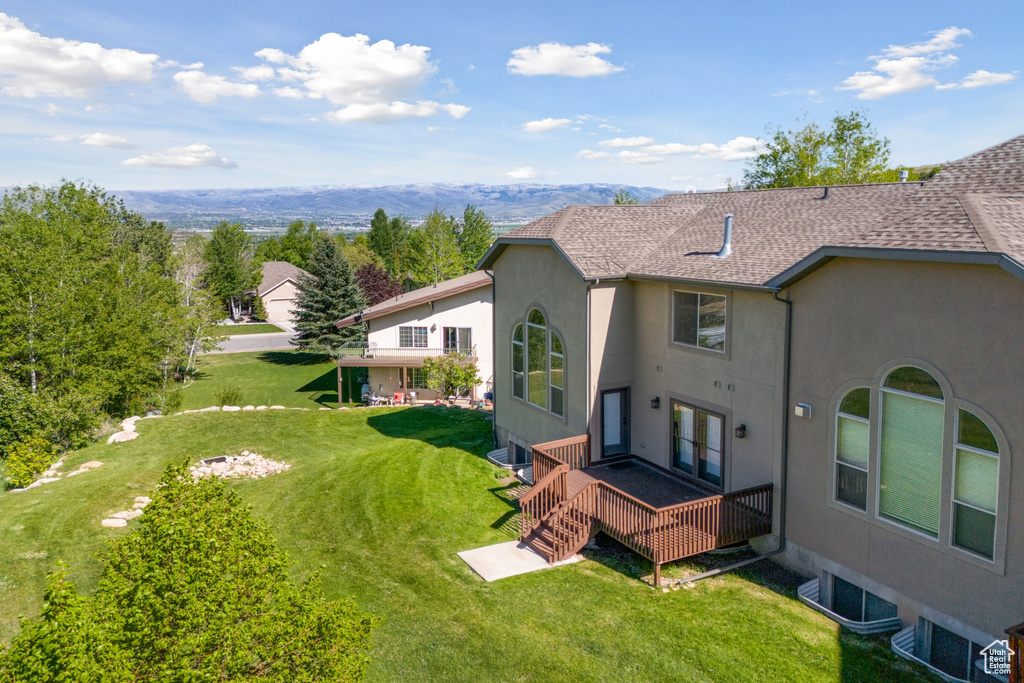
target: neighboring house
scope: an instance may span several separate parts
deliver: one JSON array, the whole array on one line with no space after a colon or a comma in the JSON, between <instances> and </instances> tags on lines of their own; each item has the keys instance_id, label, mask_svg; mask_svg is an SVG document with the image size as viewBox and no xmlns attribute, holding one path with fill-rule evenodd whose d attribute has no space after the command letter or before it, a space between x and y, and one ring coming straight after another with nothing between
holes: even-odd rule
<instances>
[{"instance_id":1,"label":"neighboring house","mask_svg":"<svg viewBox=\"0 0 1024 683\"><path fill-rule=\"evenodd\" d=\"M261 283L257 290L257 295L262 299L267 315L267 320L271 322L291 322L294 317L294 308L298 293L297 284L299 276L308 273L302 269L288 262L282 261L268 261L263 263Z\"/></svg>"},{"instance_id":2,"label":"neighboring house","mask_svg":"<svg viewBox=\"0 0 1024 683\"><path fill-rule=\"evenodd\" d=\"M401 294L339 321L338 327L366 324L367 343L349 345L348 352L339 356L339 387L344 367L367 367L371 390L384 397L415 392L418 400L438 398L437 393L427 388L423 359L459 351L476 366L482 384L467 388L469 397L481 399L484 392L489 391L493 380L492 281L488 273L478 271L449 280Z\"/></svg>"},{"instance_id":3,"label":"neighboring house","mask_svg":"<svg viewBox=\"0 0 1024 683\"><path fill-rule=\"evenodd\" d=\"M643 206L572 206L501 236L479 264L493 271L495 292L495 439L516 466L532 467L535 486L523 499L523 539L554 561L577 551L592 532L603 531L655 562L663 563L747 538L762 552L778 550L773 559L815 578L800 589L801 599L857 632L905 629L893 637L893 649L952 680L992 681L978 667L981 650L1024 616L1024 465L1010 466L1024 443L1024 140L1024 135L952 163L929 182L670 195Z\"/></svg>"}]
</instances>

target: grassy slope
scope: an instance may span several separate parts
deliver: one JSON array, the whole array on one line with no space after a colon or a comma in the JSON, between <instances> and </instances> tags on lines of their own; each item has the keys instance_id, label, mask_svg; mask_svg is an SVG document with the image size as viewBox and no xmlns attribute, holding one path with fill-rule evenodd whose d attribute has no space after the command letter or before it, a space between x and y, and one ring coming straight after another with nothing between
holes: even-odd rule
<instances>
[{"instance_id":1,"label":"grassy slope","mask_svg":"<svg viewBox=\"0 0 1024 683\"><path fill-rule=\"evenodd\" d=\"M254 323L252 324L230 325L223 325L217 326L214 333L219 336L233 336L270 333L285 332L282 328L270 323Z\"/></svg>"},{"instance_id":2,"label":"grassy slope","mask_svg":"<svg viewBox=\"0 0 1024 683\"><path fill-rule=\"evenodd\" d=\"M486 584L455 556L457 551L506 540L513 506L502 497L492 468L481 456L490 445L490 424L472 412L385 408L326 413L290 411L189 415L139 422L140 438L126 444L93 446L69 458L69 465L96 458L107 464L98 470L25 493L0 495L0 639L12 637L18 613L39 614L44 575L57 557L66 559L83 590L94 587L99 567L93 557L105 538L126 532L98 527L103 515L129 506L133 497L151 491L166 463L186 454L198 458L249 449L294 464L288 472L261 480L234 483L245 500L271 525L280 544L291 554L296 580L322 565L328 596L353 595L361 607L387 617L375 638L371 680L669 680L692 681L925 681L890 654L882 640L839 634L837 625L795 601L791 583L776 585L767 574L725 575L673 593L656 592L629 574L647 569L617 560L623 553L596 554L593 561ZM47 559L19 558L19 554L47 552Z\"/></svg>"},{"instance_id":3,"label":"grassy slope","mask_svg":"<svg viewBox=\"0 0 1024 683\"><path fill-rule=\"evenodd\" d=\"M259 352L204 355L200 357L199 372L195 383L182 390L184 409L198 409L217 404L215 395L219 389L228 384L238 387L242 393L241 405L283 405L287 407L337 407L337 375L334 361L325 361L322 354L288 351Z\"/></svg>"}]
</instances>

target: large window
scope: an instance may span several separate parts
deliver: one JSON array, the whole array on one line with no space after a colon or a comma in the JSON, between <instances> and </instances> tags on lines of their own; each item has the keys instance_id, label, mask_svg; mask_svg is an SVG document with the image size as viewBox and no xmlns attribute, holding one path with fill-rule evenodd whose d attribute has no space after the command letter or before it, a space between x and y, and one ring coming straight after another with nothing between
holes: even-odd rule
<instances>
[{"instance_id":1,"label":"large window","mask_svg":"<svg viewBox=\"0 0 1024 683\"><path fill-rule=\"evenodd\" d=\"M926 371L913 367L901 367L890 372L882 385L881 436L878 511L881 516L937 539L941 512L941 495L944 413L944 397L938 384Z\"/></svg>"},{"instance_id":2,"label":"large window","mask_svg":"<svg viewBox=\"0 0 1024 683\"><path fill-rule=\"evenodd\" d=\"M835 483L835 495L837 500L862 510L866 510L868 472L869 440L869 420L870 388L862 387L851 390L841 401L836 414L836 429L835 458L836 464Z\"/></svg>"},{"instance_id":3,"label":"large window","mask_svg":"<svg viewBox=\"0 0 1024 683\"><path fill-rule=\"evenodd\" d=\"M460 352L468 354L472 351L472 339L471 328L444 327L442 331L443 343L443 347L445 351L454 352Z\"/></svg>"},{"instance_id":4,"label":"large window","mask_svg":"<svg viewBox=\"0 0 1024 683\"><path fill-rule=\"evenodd\" d=\"M521 324L517 324L514 329L512 339L512 393L514 397L524 399L524 377L525 359L524 336L524 326Z\"/></svg>"},{"instance_id":5,"label":"large window","mask_svg":"<svg viewBox=\"0 0 1024 683\"><path fill-rule=\"evenodd\" d=\"M1006 511L999 506L1000 477L1006 475L1001 460L1009 455L992 421L979 410L949 395L929 372L917 367L901 366L886 373L875 388L855 387L840 396L835 407L831 499L847 509L852 508L935 540L945 550L967 553L975 559L1002 563L1003 545L996 540L1005 536ZM685 448L676 467L687 471Z\"/></svg>"},{"instance_id":6,"label":"large window","mask_svg":"<svg viewBox=\"0 0 1024 683\"><path fill-rule=\"evenodd\" d=\"M402 348L427 348L428 342L427 331L427 327L399 326L399 346Z\"/></svg>"},{"instance_id":7,"label":"large window","mask_svg":"<svg viewBox=\"0 0 1024 683\"><path fill-rule=\"evenodd\" d=\"M726 297L722 295L681 291L675 291L673 302L673 342L721 352L725 352L726 324Z\"/></svg>"},{"instance_id":8,"label":"large window","mask_svg":"<svg viewBox=\"0 0 1024 683\"><path fill-rule=\"evenodd\" d=\"M427 389L427 372L422 368L408 368L406 389Z\"/></svg>"},{"instance_id":9,"label":"large window","mask_svg":"<svg viewBox=\"0 0 1024 683\"><path fill-rule=\"evenodd\" d=\"M564 415L564 394L565 388L563 343L560 337L548 327L544 314L539 309L530 309L525 324L519 323L513 328L512 341L512 393L514 397L526 400L533 405L546 410L560 417Z\"/></svg>"},{"instance_id":10,"label":"large window","mask_svg":"<svg viewBox=\"0 0 1024 683\"><path fill-rule=\"evenodd\" d=\"M672 401L673 437L672 465L675 469L717 488L722 488L722 474L724 431L724 420L723 416L688 405L678 401Z\"/></svg>"},{"instance_id":11,"label":"large window","mask_svg":"<svg viewBox=\"0 0 1024 683\"><path fill-rule=\"evenodd\" d=\"M996 440L990 429L975 415L963 409L958 411L954 472L955 476L952 506L954 545L989 559L993 559L996 522L996 506L998 494L999 450Z\"/></svg>"}]
</instances>

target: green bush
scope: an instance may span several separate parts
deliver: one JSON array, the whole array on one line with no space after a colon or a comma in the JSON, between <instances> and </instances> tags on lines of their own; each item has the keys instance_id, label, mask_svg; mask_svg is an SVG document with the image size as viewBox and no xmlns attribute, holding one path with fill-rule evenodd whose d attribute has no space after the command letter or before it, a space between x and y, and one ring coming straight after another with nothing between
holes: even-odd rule
<instances>
[{"instance_id":1,"label":"green bush","mask_svg":"<svg viewBox=\"0 0 1024 683\"><path fill-rule=\"evenodd\" d=\"M256 296L253 301L253 310L252 317L257 320L266 321L268 316L262 297Z\"/></svg>"},{"instance_id":2,"label":"green bush","mask_svg":"<svg viewBox=\"0 0 1024 683\"><path fill-rule=\"evenodd\" d=\"M282 682L351 681L365 677L371 633L381 619L361 612L350 600L325 601L317 574L300 587L289 582L287 556L278 549L268 527L219 479L192 480L185 463L169 467L136 529L111 543L101 556L103 568L98 588L91 597L79 595L62 565L50 574L41 621L23 620L21 633L0 656L0 681L184 681L201 682L261 680Z\"/></svg>"},{"instance_id":3,"label":"green bush","mask_svg":"<svg viewBox=\"0 0 1024 683\"><path fill-rule=\"evenodd\" d=\"M224 405L237 406L241 404L243 396L242 391L239 387L232 385L227 385L217 390L214 395L218 405Z\"/></svg>"},{"instance_id":4,"label":"green bush","mask_svg":"<svg viewBox=\"0 0 1024 683\"><path fill-rule=\"evenodd\" d=\"M37 403L32 395L5 373L0 372L0 458L6 458L12 446L39 431Z\"/></svg>"},{"instance_id":5,"label":"green bush","mask_svg":"<svg viewBox=\"0 0 1024 683\"><path fill-rule=\"evenodd\" d=\"M56 452L53 444L44 439L37 437L31 437L14 445L7 459L6 466L7 475L13 488L23 488L32 483L38 475L46 471L49 466L56 460Z\"/></svg>"}]
</instances>

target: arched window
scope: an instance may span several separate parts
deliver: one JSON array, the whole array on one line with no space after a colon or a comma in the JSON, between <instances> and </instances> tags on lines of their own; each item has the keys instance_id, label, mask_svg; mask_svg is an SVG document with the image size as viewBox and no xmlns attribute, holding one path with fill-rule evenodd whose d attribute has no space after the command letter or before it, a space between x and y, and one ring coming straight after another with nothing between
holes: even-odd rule
<instances>
[{"instance_id":1,"label":"arched window","mask_svg":"<svg viewBox=\"0 0 1024 683\"><path fill-rule=\"evenodd\" d=\"M944 400L942 389L932 376L920 368L905 366L894 369L886 376L881 389L881 428L879 468L878 515L937 539L942 506L941 493L943 452Z\"/></svg>"},{"instance_id":2,"label":"arched window","mask_svg":"<svg viewBox=\"0 0 1024 683\"><path fill-rule=\"evenodd\" d=\"M512 362L513 396L527 401L560 417L564 415L564 395L565 387L563 342L559 335L548 327L544 314L535 308L529 311L525 322L514 325L512 339Z\"/></svg>"},{"instance_id":3,"label":"arched window","mask_svg":"<svg viewBox=\"0 0 1024 683\"><path fill-rule=\"evenodd\" d=\"M957 413L954 471L954 485L952 503L952 539L953 545L992 560L994 553L999 472L999 447L993 432L979 417L961 408Z\"/></svg>"},{"instance_id":4,"label":"arched window","mask_svg":"<svg viewBox=\"0 0 1024 683\"><path fill-rule=\"evenodd\" d=\"M547 373L548 355L547 330L543 313L537 309L533 309L528 313L526 330L527 342L527 363L526 394L528 402L545 409L548 407L548 377Z\"/></svg>"},{"instance_id":5,"label":"arched window","mask_svg":"<svg viewBox=\"0 0 1024 683\"><path fill-rule=\"evenodd\" d=\"M835 482L835 495L837 500L862 510L866 510L868 478L870 388L861 386L850 391L845 395L837 408L835 454L836 467Z\"/></svg>"},{"instance_id":6,"label":"arched window","mask_svg":"<svg viewBox=\"0 0 1024 683\"><path fill-rule=\"evenodd\" d=\"M517 324L514 328L512 338L512 393L514 397L524 399L524 372L525 362L524 333L522 324Z\"/></svg>"}]
</instances>

